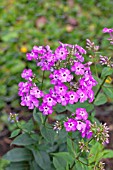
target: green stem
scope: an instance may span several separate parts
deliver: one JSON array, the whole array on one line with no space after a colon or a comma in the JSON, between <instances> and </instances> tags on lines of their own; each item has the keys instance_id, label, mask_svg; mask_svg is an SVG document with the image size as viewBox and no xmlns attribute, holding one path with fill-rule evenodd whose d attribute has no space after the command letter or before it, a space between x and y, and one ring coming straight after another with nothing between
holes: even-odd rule
<instances>
[{"instance_id":1,"label":"green stem","mask_svg":"<svg viewBox=\"0 0 113 170\"><path fill-rule=\"evenodd\" d=\"M45 71L43 71L43 75L41 85L41 91L43 87L44 78L44 75Z\"/></svg>"},{"instance_id":2,"label":"green stem","mask_svg":"<svg viewBox=\"0 0 113 170\"><path fill-rule=\"evenodd\" d=\"M44 120L43 125L45 126L46 121L48 117L47 115Z\"/></svg>"},{"instance_id":3,"label":"green stem","mask_svg":"<svg viewBox=\"0 0 113 170\"><path fill-rule=\"evenodd\" d=\"M98 90L95 95L95 98L93 102L94 104L94 102L102 88L102 87L104 84L108 76L106 76L103 80Z\"/></svg>"},{"instance_id":4,"label":"green stem","mask_svg":"<svg viewBox=\"0 0 113 170\"><path fill-rule=\"evenodd\" d=\"M72 142L73 151L74 153L76 161L77 160L81 163L87 166L91 166L90 165L85 163L80 160L79 161L79 157L81 154L80 152L77 157L76 154L74 150L73 140L71 138ZM72 165L69 169L70 170L72 170L75 164L75 160ZM92 139L89 141L90 142Z\"/></svg>"},{"instance_id":5,"label":"green stem","mask_svg":"<svg viewBox=\"0 0 113 170\"><path fill-rule=\"evenodd\" d=\"M15 119L16 126L22 131L30 135L32 133L27 131L28 130L22 129L22 128Z\"/></svg>"}]
</instances>

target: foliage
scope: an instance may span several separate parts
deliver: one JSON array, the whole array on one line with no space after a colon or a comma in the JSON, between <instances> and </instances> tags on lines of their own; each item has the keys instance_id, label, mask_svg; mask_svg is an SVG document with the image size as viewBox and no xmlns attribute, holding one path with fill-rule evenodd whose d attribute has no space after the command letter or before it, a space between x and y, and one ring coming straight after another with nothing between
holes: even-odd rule
<instances>
[{"instance_id":1,"label":"foliage","mask_svg":"<svg viewBox=\"0 0 113 170\"><path fill-rule=\"evenodd\" d=\"M94 77L99 84L93 88L95 95L95 99L90 105L88 101L82 103L78 102L72 105L63 106L60 104L54 107L54 112L51 116L45 117L36 107L33 112L33 117L27 122L18 121L16 113L12 119L15 123L10 130L14 129L10 137L14 139L11 145L19 147L14 148L5 154L3 158L3 163L0 159L1 169L4 168L4 163L7 159L10 163L5 170L19 169L18 170L68 170L90 170L94 169L97 170L103 165L100 163L103 158L113 158L113 151L105 149L100 141L97 142L96 134L99 134L97 125L100 129L99 130L106 130L106 127L102 126L95 117L95 106L103 105L108 101L113 102L113 85L109 82L108 78L112 78L113 68L99 65L99 54L111 56L110 46L106 51L107 41L103 41L103 37L101 31L104 27L111 27L112 15L112 8L113 2L109 0L98 2L93 0L84 2L83 0L73 1L71 5L70 1L52 1L48 2L39 0L38 2L36 1L21 0L18 2L15 0L9 0L8 2L4 1L0 2L1 8L0 6L2 18L0 22L1 26L1 37L0 41L1 47L0 46L1 52L0 51L1 58L0 62L2 70L0 70L1 78L0 86L1 90L0 104L0 108L4 108L5 104L9 104L16 109L19 107L19 101L17 95L17 84L21 81L20 74L24 68L30 67L38 75L38 79L41 80L43 75L41 71L35 67L34 62L26 62L24 53L28 52L35 45L50 45L55 49L57 46L59 40L66 44L68 39L68 43L75 44L81 41L81 46L85 46L86 38L91 40L95 38L95 43L100 45L101 50L96 52L92 50L88 52L88 56L92 56L90 60L93 63L91 67ZM63 128L57 133L53 130L55 120L63 122L66 116L71 112L73 113L79 107L85 108L89 114L89 119L93 125L97 121L93 130L95 134L91 139L83 139L78 132L68 132ZM46 73L44 86L46 90L51 87L50 83L47 79L49 73ZM85 61L89 61L89 57L85 57ZM8 122L5 123L9 126ZM4 114L2 118L4 120Z\"/></svg>"},{"instance_id":2,"label":"foliage","mask_svg":"<svg viewBox=\"0 0 113 170\"><path fill-rule=\"evenodd\" d=\"M11 162L7 167L6 170L14 169L18 166L18 170L25 169L34 169L44 170L48 169L53 170L77 170L82 169L93 170L99 170L104 169L103 163L100 161L104 158L113 158L113 151L104 148L104 144L109 142L108 128L105 123L104 125L99 123L94 116L94 107L101 105L107 102L107 94L110 98L113 92L109 86L107 86L109 92L110 88L110 94L105 92L105 87L104 86L108 77L112 75L112 70L111 65L103 66L101 75L99 77L96 69L96 73L93 80L91 72L83 73L87 78L86 80L82 76L77 80L79 83L83 79L84 82L81 86L73 89L76 93L79 88L84 88L84 83L88 83L90 82L88 89L89 92L92 87L97 84L96 79L98 83L94 90L95 94L94 99L92 93L90 100L85 99L84 101L81 101L81 98L73 103L67 104L69 103L63 104L59 100L54 104L49 106L53 106L53 115L51 115L51 112L45 112L40 105L36 103L36 98L33 98L36 104L32 103L32 107L31 108L30 97L26 104L26 97L28 94L28 89L26 94L25 88L21 87L26 84L20 81L19 88L19 95L22 96L21 100L23 100L20 104L25 105L30 109L34 109L33 113L33 117L27 123L23 124L18 121L18 114L10 114L10 119L17 125L17 129L12 132L11 138L17 137L13 140L12 145L20 146L20 148L15 148L6 153L3 158ZM42 87L47 88L44 84L44 79L47 80L43 73L41 84L39 80L38 83L41 90L38 89L38 92L34 93L33 88L37 88L34 80L37 80L30 69L24 69L21 75L24 79L28 81L31 89L28 95L36 95L39 91L41 95L37 97L41 105L43 100L48 107L49 101L46 101L46 98L48 90L43 92L47 93L43 95L42 91ZM93 51L92 56L89 63L94 63L95 65L95 60L99 66L99 57L96 52L100 49L96 46L89 40L87 40L87 48ZM86 123L87 121L92 123L85 126L85 130L80 129L79 121ZM59 79L62 83L66 83L71 82L73 79L67 80L63 79ZM70 52L65 60L69 58L72 63L72 60L73 54ZM63 58L60 63L61 65L61 69L59 66L57 71L60 77L60 72L62 68L62 61L64 62ZM55 61L55 67L54 71L49 70L52 74L56 71L57 61ZM57 80L53 79L57 82L50 82L53 84L58 86L58 76ZM47 68L45 66L41 65L44 74ZM76 126L76 129L71 129L75 121L78 123L73 126ZM80 117L81 111L84 111L84 115L82 118ZM81 73L75 72L76 77L81 74ZM79 58L75 58L74 61L78 62ZM83 48L79 46L79 50L83 50L85 52ZM91 70L89 65L85 69ZM31 57L29 52L28 60ZM67 62L67 69L70 62ZM85 94L87 97L87 88ZM32 82L33 81L34 85L32 88ZM39 50L41 49L38 46L37 48ZM87 117L87 112L90 114ZM70 120L72 121L69 126ZM93 49L97 49L94 52ZM65 94L59 94L64 96ZM24 96L25 98L25 102L24 104ZM77 112L77 111L79 111L79 116ZM80 134L81 131L82 137ZM65 68L63 71L65 72ZM50 52L49 55L50 58ZM77 81L73 80L75 82ZM53 99L56 100L56 98Z\"/></svg>"}]
</instances>

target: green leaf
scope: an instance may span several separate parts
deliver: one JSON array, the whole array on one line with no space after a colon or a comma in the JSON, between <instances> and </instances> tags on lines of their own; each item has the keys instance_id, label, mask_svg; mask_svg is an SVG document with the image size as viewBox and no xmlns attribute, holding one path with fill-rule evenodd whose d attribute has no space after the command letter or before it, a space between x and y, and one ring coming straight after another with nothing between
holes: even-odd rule
<instances>
[{"instance_id":1,"label":"green leaf","mask_svg":"<svg viewBox=\"0 0 113 170\"><path fill-rule=\"evenodd\" d=\"M29 135L25 133L26 134L22 134L15 138L11 144L18 145L19 146L23 146L30 145L35 143L37 142L33 140L30 136L31 135Z\"/></svg>"},{"instance_id":2,"label":"green leaf","mask_svg":"<svg viewBox=\"0 0 113 170\"><path fill-rule=\"evenodd\" d=\"M42 170L35 161L33 161L30 166L30 170Z\"/></svg>"},{"instance_id":3,"label":"green leaf","mask_svg":"<svg viewBox=\"0 0 113 170\"><path fill-rule=\"evenodd\" d=\"M53 159L53 163L55 167L56 170L65 170L66 168L65 169L66 165L66 161L61 158L58 158L54 157Z\"/></svg>"},{"instance_id":4,"label":"green leaf","mask_svg":"<svg viewBox=\"0 0 113 170\"><path fill-rule=\"evenodd\" d=\"M107 102L107 98L105 94L101 93L100 92L94 102L94 106L95 104L96 106L105 104Z\"/></svg>"},{"instance_id":5,"label":"green leaf","mask_svg":"<svg viewBox=\"0 0 113 170\"><path fill-rule=\"evenodd\" d=\"M5 170L28 170L30 167L28 162L14 162L10 164Z\"/></svg>"},{"instance_id":6,"label":"green leaf","mask_svg":"<svg viewBox=\"0 0 113 170\"><path fill-rule=\"evenodd\" d=\"M15 129L17 130L14 130L11 134L10 138L12 138L16 136L20 133L21 130L19 129Z\"/></svg>"},{"instance_id":7,"label":"green leaf","mask_svg":"<svg viewBox=\"0 0 113 170\"><path fill-rule=\"evenodd\" d=\"M75 154L74 149L76 149L72 147L74 147L72 143L72 141L68 136L67 141L67 148L69 153L74 156L78 156L76 155Z\"/></svg>"},{"instance_id":8,"label":"green leaf","mask_svg":"<svg viewBox=\"0 0 113 170\"><path fill-rule=\"evenodd\" d=\"M108 67L104 67L106 68L103 68L102 72L101 77L105 77L109 75L112 75L113 73L113 68Z\"/></svg>"},{"instance_id":9,"label":"green leaf","mask_svg":"<svg viewBox=\"0 0 113 170\"><path fill-rule=\"evenodd\" d=\"M88 156L89 163L97 162L101 160L103 156L102 149L103 151L103 145L98 142L94 143L94 142L93 140L92 146L90 150L89 157Z\"/></svg>"},{"instance_id":10,"label":"green leaf","mask_svg":"<svg viewBox=\"0 0 113 170\"><path fill-rule=\"evenodd\" d=\"M78 161L77 160L75 166L73 170L88 170L88 166L85 165Z\"/></svg>"},{"instance_id":11,"label":"green leaf","mask_svg":"<svg viewBox=\"0 0 113 170\"><path fill-rule=\"evenodd\" d=\"M22 129L24 129L28 131L29 132L31 132L34 128L34 124L32 119L31 118L28 122L22 125Z\"/></svg>"},{"instance_id":12,"label":"green leaf","mask_svg":"<svg viewBox=\"0 0 113 170\"><path fill-rule=\"evenodd\" d=\"M113 87L110 88L104 87L102 88L104 92L109 98L113 98Z\"/></svg>"},{"instance_id":13,"label":"green leaf","mask_svg":"<svg viewBox=\"0 0 113 170\"><path fill-rule=\"evenodd\" d=\"M107 149L103 151L103 157L101 158L113 158L113 150Z\"/></svg>"},{"instance_id":14,"label":"green leaf","mask_svg":"<svg viewBox=\"0 0 113 170\"><path fill-rule=\"evenodd\" d=\"M36 107L33 112L33 117L36 122L40 125L44 123L44 120L45 116L43 116L41 112L37 112L37 111Z\"/></svg>"},{"instance_id":15,"label":"green leaf","mask_svg":"<svg viewBox=\"0 0 113 170\"><path fill-rule=\"evenodd\" d=\"M66 107L61 105L62 104L57 104L54 108L54 110L58 113L60 113L66 111Z\"/></svg>"},{"instance_id":16,"label":"green leaf","mask_svg":"<svg viewBox=\"0 0 113 170\"><path fill-rule=\"evenodd\" d=\"M92 111L94 107L93 104L89 103L87 101L83 103L77 102L79 103L73 104L74 105L68 104L66 107L66 109L72 112L76 112L74 111L78 108L86 108L87 112L91 111L91 109Z\"/></svg>"},{"instance_id":17,"label":"green leaf","mask_svg":"<svg viewBox=\"0 0 113 170\"><path fill-rule=\"evenodd\" d=\"M51 169L51 163L48 153L47 153L43 151L33 150L32 148L32 150L36 163L44 170L48 169L49 170Z\"/></svg>"},{"instance_id":18,"label":"green leaf","mask_svg":"<svg viewBox=\"0 0 113 170\"><path fill-rule=\"evenodd\" d=\"M28 149L22 148L15 148L11 150L6 153L3 157L3 159L9 160L9 161L13 162L28 161L32 160L32 154Z\"/></svg>"},{"instance_id":19,"label":"green leaf","mask_svg":"<svg viewBox=\"0 0 113 170\"><path fill-rule=\"evenodd\" d=\"M56 139L58 142L58 144L62 144L62 143L66 142L66 138L68 134L68 133L65 129L64 127L63 129L59 131L56 135Z\"/></svg>"},{"instance_id":20,"label":"green leaf","mask_svg":"<svg viewBox=\"0 0 113 170\"><path fill-rule=\"evenodd\" d=\"M2 36L2 40L6 42L10 41L11 43L12 39L14 39L18 37L18 32L14 32L16 31L12 32L9 32Z\"/></svg>"},{"instance_id":21,"label":"green leaf","mask_svg":"<svg viewBox=\"0 0 113 170\"><path fill-rule=\"evenodd\" d=\"M71 164L74 160L74 158L71 154L70 156L70 153L66 152L60 152L58 153L52 153L53 156L54 154L54 156L65 160L69 163L67 164Z\"/></svg>"},{"instance_id":22,"label":"green leaf","mask_svg":"<svg viewBox=\"0 0 113 170\"><path fill-rule=\"evenodd\" d=\"M53 144L54 143L54 139L56 134L54 130L53 129L52 130L50 126L46 127L47 126L43 126L41 129L41 134L45 139L47 142Z\"/></svg>"}]
</instances>

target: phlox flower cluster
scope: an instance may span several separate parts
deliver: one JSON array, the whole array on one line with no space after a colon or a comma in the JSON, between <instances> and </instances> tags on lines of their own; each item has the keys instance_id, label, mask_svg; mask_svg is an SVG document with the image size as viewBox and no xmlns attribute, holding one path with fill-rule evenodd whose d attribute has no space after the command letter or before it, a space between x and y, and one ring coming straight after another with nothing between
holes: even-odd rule
<instances>
[{"instance_id":1,"label":"phlox flower cluster","mask_svg":"<svg viewBox=\"0 0 113 170\"><path fill-rule=\"evenodd\" d=\"M113 45L113 28L104 28L103 31L103 33L108 33L110 36L111 37L107 39L111 42L109 43Z\"/></svg>"},{"instance_id":2,"label":"phlox flower cluster","mask_svg":"<svg viewBox=\"0 0 113 170\"><path fill-rule=\"evenodd\" d=\"M68 119L65 123L64 121L64 126L66 129L66 131L76 131L76 130L80 131L83 138L85 137L89 139L90 137L91 139L92 133L91 129L90 131L91 125L91 124L89 120L88 119L88 114L85 108L77 108L75 113L71 115L74 117Z\"/></svg>"},{"instance_id":3,"label":"phlox flower cluster","mask_svg":"<svg viewBox=\"0 0 113 170\"><path fill-rule=\"evenodd\" d=\"M35 60L38 67L40 67L42 71L49 71L49 77L50 81L53 86L49 89L49 93L45 93L40 89L38 87L34 81L33 81L35 76L32 71L31 69L24 69L21 75L27 82L20 82L19 85L19 96L21 96L21 104L22 106L26 106L30 109L34 109L34 107L36 107L41 111L43 115L48 115L53 113L54 107L58 104L62 104L60 105L65 106L69 104L74 104L78 102L78 100L81 104L87 100L92 103L94 99L94 93L92 89L97 83L95 79L93 77L90 68L91 62L85 63L84 64L84 59L83 55L87 53L86 52L82 47L78 45L64 44L60 42L59 41L60 44L58 48L54 51L51 50L49 46L34 46L30 53L27 53L26 58L27 56L27 60L32 61L30 60ZM90 124L88 120L86 115L84 116L80 116L76 110L77 117L74 119L71 118L67 120L75 125L73 127L71 130L74 131L77 129L81 132L83 137L86 136L88 137L89 130ZM75 88L74 84L78 84ZM69 131L67 128L65 130Z\"/></svg>"}]
</instances>

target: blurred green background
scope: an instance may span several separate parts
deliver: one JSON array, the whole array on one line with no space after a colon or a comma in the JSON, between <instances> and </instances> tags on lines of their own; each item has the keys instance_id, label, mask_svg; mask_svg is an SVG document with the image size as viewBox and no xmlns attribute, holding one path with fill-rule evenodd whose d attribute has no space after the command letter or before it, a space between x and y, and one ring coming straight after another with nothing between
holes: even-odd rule
<instances>
[{"instance_id":1,"label":"blurred green background","mask_svg":"<svg viewBox=\"0 0 113 170\"><path fill-rule=\"evenodd\" d=\"M86 43L86 38L90 39L99 45L102 50L102 54L112 55L110 48L106 49L109 43L106 39L108 35L103 35L102 30L105 27L113 27L113 0L56 0L58 1L50 0L13 0L0 0L0 117L0 130L2 131L4 127L4 124L8 124L7 113L12 111L17 113L24 110L19 104L18 89L18 84L21 79L20 75L22 71L25 67L31 67L34 71L38 70L33 62L27 62L25 54L31 50L34 45L50 45L54 50L58 45L59 40L65 43L78 44L85 47Z\"/></svg>"}]
</instances>

